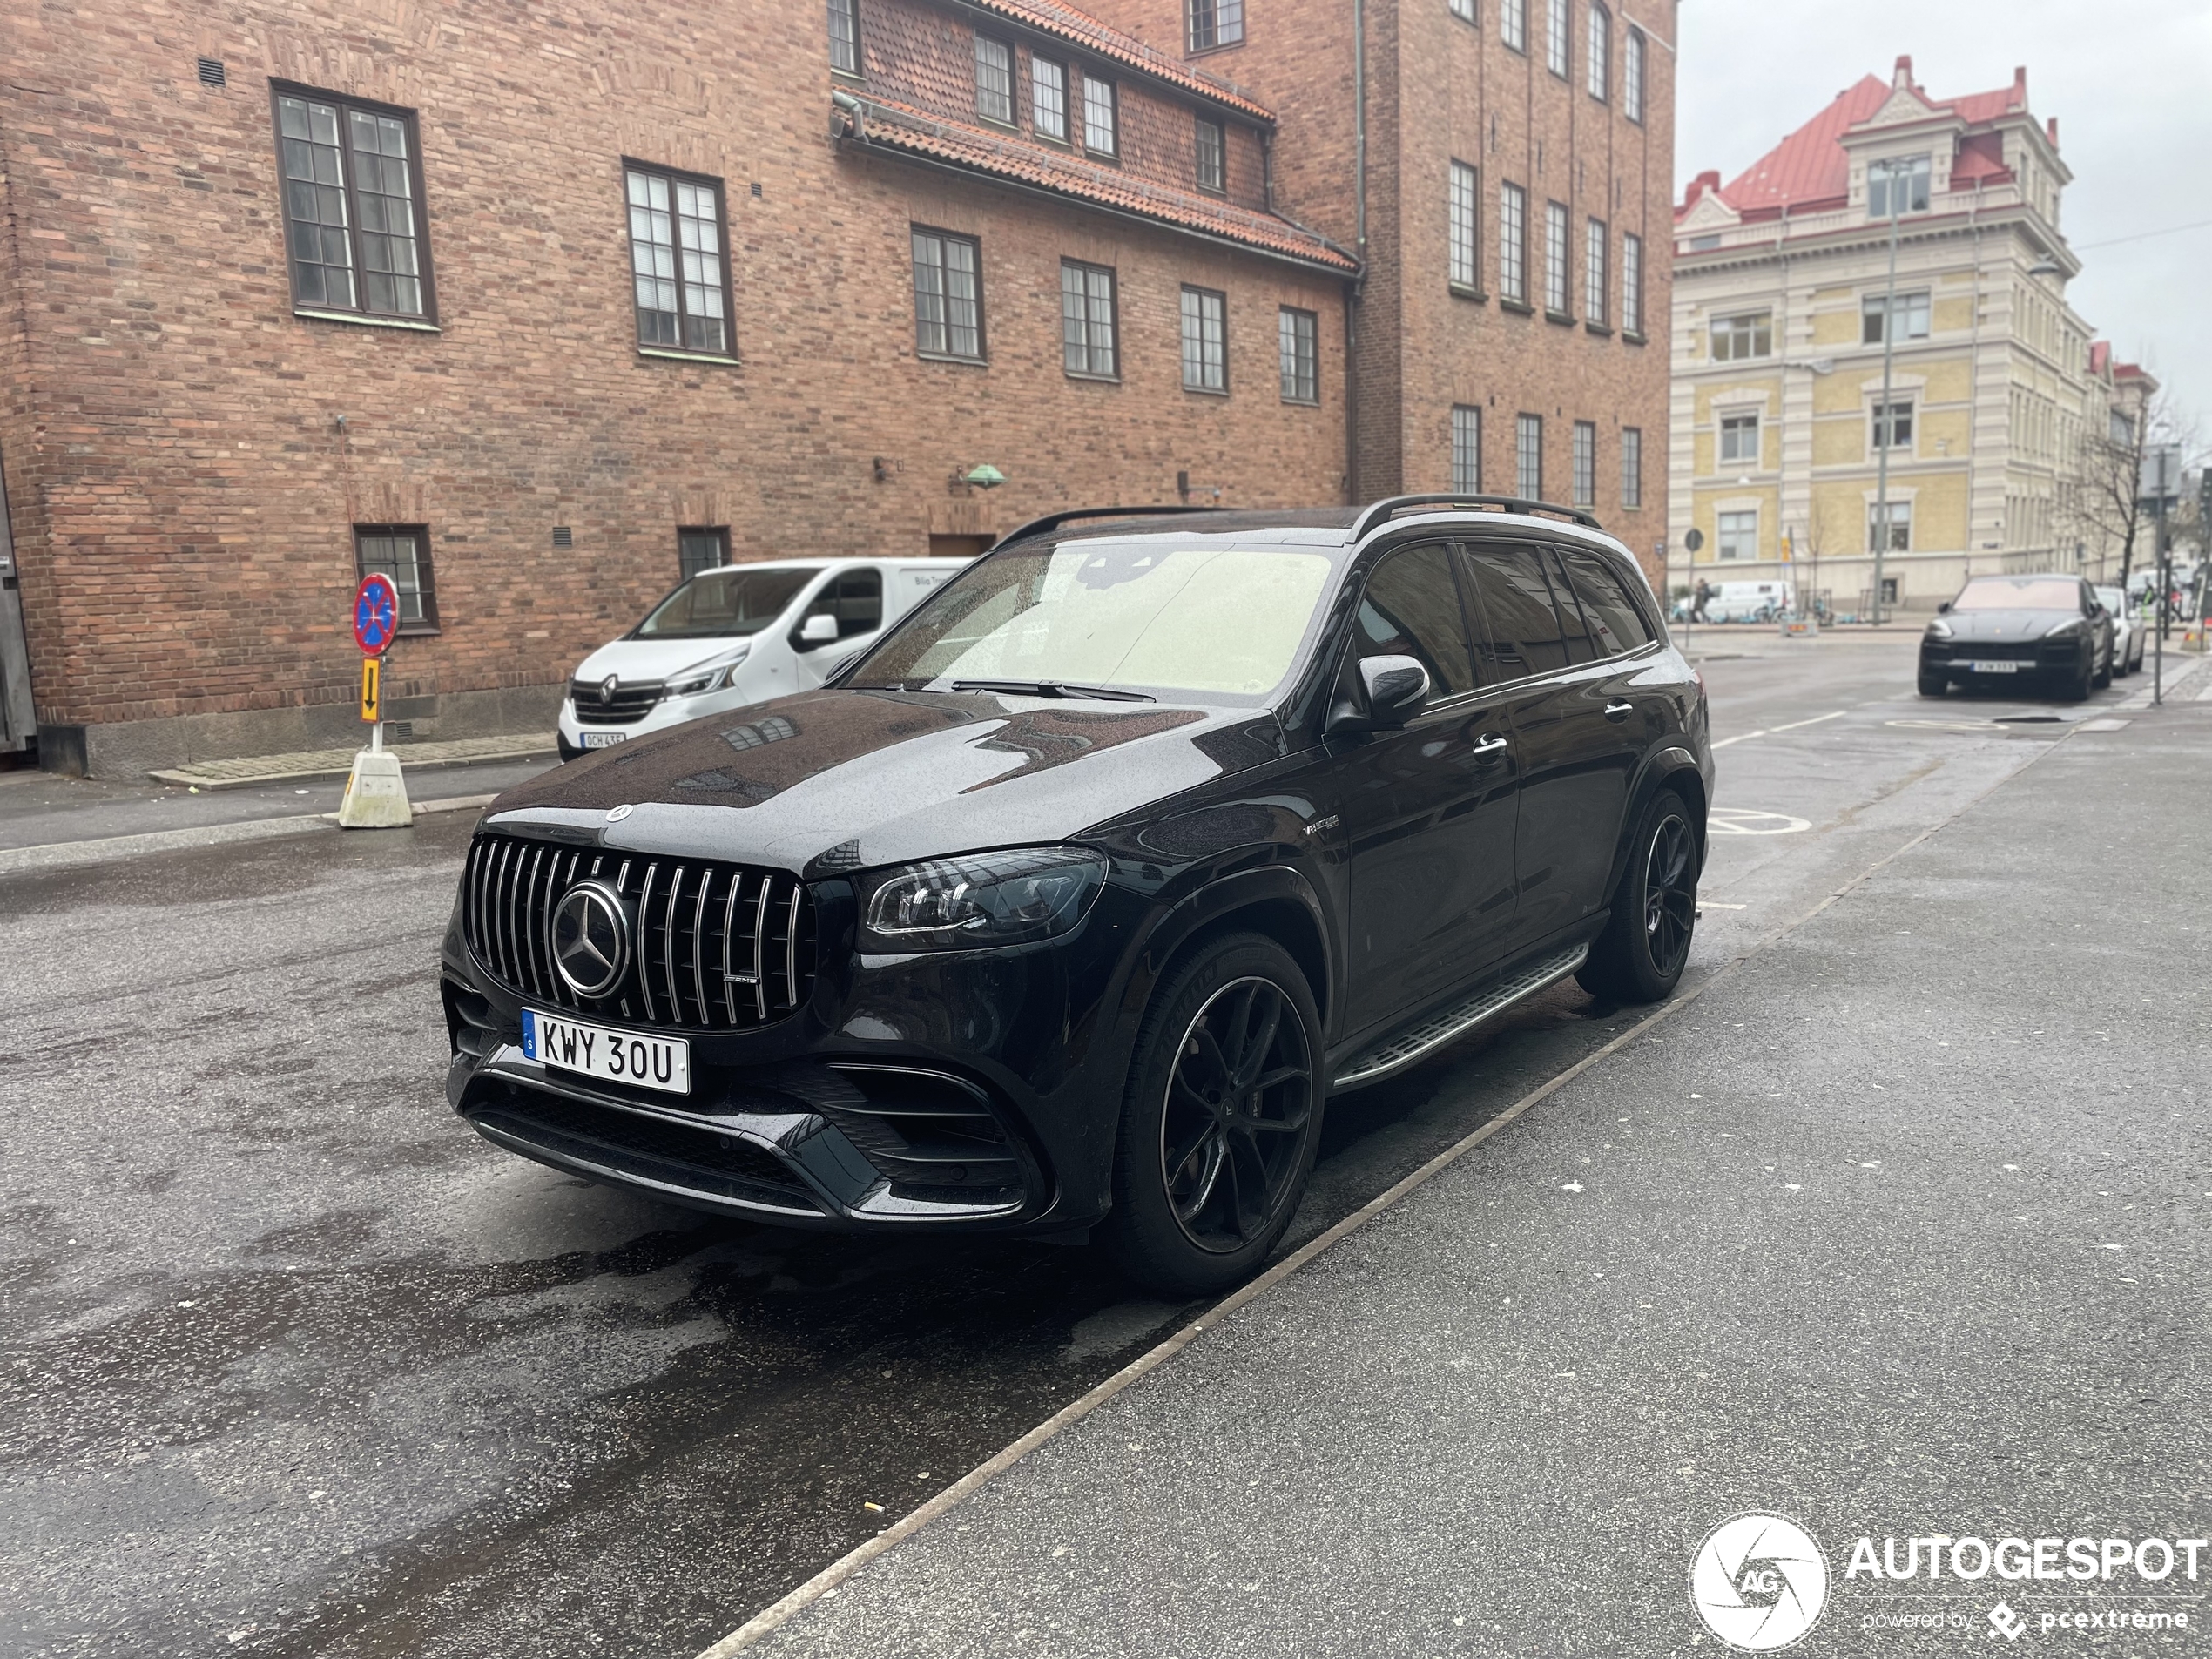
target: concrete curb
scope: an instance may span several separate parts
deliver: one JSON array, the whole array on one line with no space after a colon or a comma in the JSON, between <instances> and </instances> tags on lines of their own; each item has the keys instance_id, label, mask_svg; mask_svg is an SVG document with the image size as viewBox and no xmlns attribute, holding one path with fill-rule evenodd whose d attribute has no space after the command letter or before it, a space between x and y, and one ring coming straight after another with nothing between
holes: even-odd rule
<instances>
[{"instance_id":1,"label":"concrete curb","mask_svg":"<svg viewBox=\"0 0 2212 1659\"><path fill-rule=\"evenodd\" d=\"M97 865L161 853L280 838L335 827L335 813L295 815L0 850L0 876ZM414 808L416 817L442 812L482 808L496 797L487 794L417 803Z\"/></svg>"},{"instance_id":2,"label":"concrete curb","mask_svg":"<svg viewBox=\"0 0 2212 1659\"><path fill-rule=\"evenodd\" d=\"M156 781L210 792L287 783L340 779L350 776L354 752L347 751L342 759L242 776L219 776L204 773L190 766L156 771L146 774ZM543 738L484 752L445 756L424 756L410 752L431 745L401 745L391 748L409 774L482 765L504 764L556 756L557 740Z\"/></svg>"}]
</instances>

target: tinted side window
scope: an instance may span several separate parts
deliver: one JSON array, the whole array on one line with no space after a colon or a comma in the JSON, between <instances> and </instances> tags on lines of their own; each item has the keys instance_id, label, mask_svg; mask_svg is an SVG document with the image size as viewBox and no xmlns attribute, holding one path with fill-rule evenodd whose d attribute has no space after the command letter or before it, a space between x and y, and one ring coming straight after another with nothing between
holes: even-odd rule
<instances>
[{"instance_id":1,"label":"tinted side window","mask_svg":"<svg viewBox=\"0 0 2212 1659\"><path fill-rule=\"evenodd\" d=\"M870 567L846 572L814 602L813 611L834 616L838 621L840 639L876 631L882 620L882 580L880 571Z\"/></svg>"},{"instance_id":2,"label":"tinted side window","mask_svg":"<svg viewBox=\"0 0 2212 1659\"><path fill-rule=\"evenodd\" d=\"M1386 556L1370 577L1353 624L1355 653L1360 658L1393 654L1413 657L1427 669L1435 696L1468 691L1475 683L1464 620L1447 548L1440 543L1399 549Z\"/></svg>"},{"instance_id":3,"label":"tinted side window","mask_svg":"<svg viewBox=\"0 0 2212 1659\"><path fill-rule=\"evenodd\" d=\"M1605 655L1603 648L1595 642L1594 632L1558 562L1560 555L1558 549L1547 549L1543 562L1562 625L1568 659L1570 664L1588 662Z\"/></svg>"},{"instance_id":4,"label":"tinted side window","mask_svg":"<svg viewBox=\"0 0 2212 1659\"><path fill-rule=\"evenodd\" d=\"M1535 549L1491 543L1463 549L1463 567L1471 577L1482 619L1479 645L1485 681L1494 683L1558 670L1567 664L1566 649L1548 580Z\"/></svg>"},{"instance_id":5,"label":"tinted side window","mask_svg":"<svg viewBox=\"0 0 2212 1659\"><path fill-rule=\"evenodd\" d=\"M1601 654L1619 654L1650 643L1652 635L1615 565L1602 556L1585 549L1561 548L1556 550L1582 606L1586 622L1598 643Z\"/></svg>"}]
</instances>

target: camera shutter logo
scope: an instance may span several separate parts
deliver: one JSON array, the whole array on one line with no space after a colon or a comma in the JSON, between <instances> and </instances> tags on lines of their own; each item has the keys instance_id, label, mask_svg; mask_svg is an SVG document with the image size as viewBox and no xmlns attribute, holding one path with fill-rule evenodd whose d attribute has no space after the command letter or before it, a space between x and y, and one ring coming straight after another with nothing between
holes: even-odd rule
<instances>
[{"instance_id":1,"label":"camera shutter logo","mask_svg":"<svg viewBox=\"0 0 2212 1659\"><path fill-rule=\"evenodd\" d=\"M586 881L571 887L560 900L553 915L552 948L556 966L563 980L581 996L595 999L610 992L620 981L626 963L628 927L624 907L619 894L602 881Z\"/></svg>"},{"instance_id":2,"label":"camera shutter logo","mask_svg":"<svg viewBox=\"0 0 2212 1659\"><path fill-rule=\"evenodd\" d=\"M1829 1572L1824 1554L1807 1530L1785 1517L1755 1512L1737 1516L1715 1528L1695 1552L1689 1575L1690 1598L1705 1626L1730 1648L1746 1652L1768 1652L1787 1648L1806 1635L1817 1624L1827 1600Z\"/></svg>"}]
</instances>

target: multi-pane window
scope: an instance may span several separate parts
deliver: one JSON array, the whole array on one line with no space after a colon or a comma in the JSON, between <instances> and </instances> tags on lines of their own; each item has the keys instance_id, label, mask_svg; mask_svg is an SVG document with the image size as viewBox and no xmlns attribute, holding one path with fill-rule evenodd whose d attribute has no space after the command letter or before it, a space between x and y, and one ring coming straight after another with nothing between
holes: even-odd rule
<instances>
[{"instance_id":1,"label":"multi-pane window","mask_svg":"<svg viewBox=\"0 0 2212 1659\"><path fill-rule=\"evenodd\" d=\"M1454 405L1451 410L1452 489L1456 492L1473 494L1480 491L1480 457L1481 411L1479 406Z\"/></svg>"},{"instance_id":2,"label":"multi-pane window","mask_svg":"<svg viewBox=\"0 0 2212 1659\"><path fill-rule=\"evenodd\" d=\"M310 94L279 91L276 105L294 306L399 318L427 319L430 314L425 227L420 210L412 114Z\"/></svg>"},{"instance_id":3,"label":"multi-pane window","mask_svg":"<svg viewBox=\"0 0 2212 1659\"><path fill-rule=\"evenodd\" d=\"M1883 536L1884 515L1882 503L1868 502L1868 551L1909 551L1911 547L1912 506L1908 501L1886 502L1887 537ZM1887 600L1894 602L1894 592L1883 596Z\"/></svg>"},{"instance_id":4,"label":"multi-pane window","mask_svg":"<svg viewBox=\"0 0 2212 1659\"><path fill-rule=\"evenodd\" d=\"M1745 462L1756 465L1760 458L1760 418L1757 412L1723 415L1719 423L1720 460L1723 462Z\"/></svg>"},{"instance_id":5,"label":"multi-pane window","mask_svg":"<svg viewBox=\"0 0 2212 1659\"><path fill-rule=\"evenodd\" d=\"M1183 384L1185 389L1211 392L1226 392L1225 293L1186 286L1181 288L1180 303Z\"/></svg>"},{"instance_id":6,"label":"multi-pane window","mask_svg":"<svg viewBox=\"0 0 2212 1659\"><path fill-rule=\"evenodd\" d=\"M1563 78L1569 77L1571 67L1571 26L1568 10L1570 0L1546 0L1546 48L1547 67L1554 74Z\"/></svg>"},{"instance_id":7,"label":"multi-pane window","mask_svg":"<svg viewBox=\"0 0 2212 1659\"><path fill-rule=\"evenodd\" d=\"M1523 413L1517 415L1515 455L1516 494L1523 499L1541 500L1543 494L1542 455L1542 418L1539 415Z\"/></svg>"},{"instance_id":8,"label":"multi-pane window","mask_svg":"<svg viewBox=\"0 0 2212 1659\"><path fill-rule=\"evenodd\" d=\"M1872 447L1878 449L1890 448L1910 448L1913 444L1913 404L1909 399L1885 403L1877 402L1872 408Z\"/></svg>"},{"instance_id":9,"label":"multi-pane window","mask_svg":"<svg viewBox=\"0 0 2212 1659\"><path fill-rule=\"evenodd\" d=\"M1931 162L1927 155L1872 162L1868 166L1868 196L1870 217L1886 218L1892 214L1928 211L1929 203Z\"/></svg>"},{"instance_id":10,"label":"multi-pane window","mask_svg":"<svg viewBox=\"0 0 2212 1659\"><path fill-rule=\"evenodd\" d=\"M1626 31L1623 44L1622 103L1624 114L1631 120L1642 122L1645 114L1646 38L1641 30L1632 27Z\"/></svg>"},{"instance_id":11,"label":"multi-pane window","mask_svg":"<svg viewBox=\"0 0 2212 1659\"><path fill-rule=\"evenodd\" d=\"M1758 515L1756 510L1720 513L1716 516L1716 556L1723 561L1750 560L1757 556Z\"/></svg>"},{"instance_id":12,"label":"multi-pane window","mask_svg":"<svg viewBox=\"0 0 2212 1659\"><path fill-rule=\"evenodd\" d=\"M924 354L981 361L983 356L979 244L970 238L915 226L912 232L917 348Z\"/></svg>"},{"instance_id":13,"label":"multi-pane window","mask_svg":"<svg viewBox=\"0 0 2212 1659\"><path fill-rule=\"evenodd\" d=\"M1448 8L1452 15L1469 23L1477 23L1475 0L1447 0Z\"/></svg>"},{"instance_id":14,"label":"multi-pane window","mask_svg":"<svg viewBox=\"0 0 2212 1659\"><path fill-rule=\"evenodd\" d=\"M1014 55L1012 46L1003 41L980 35L974 40L977 113L986 119L1010 126L1014 121Z\"/></svg>"},{"instance_id":15,"label":"multi-pane window","mask_svg":"<svg viewBox=\"0 0 2212 1659\"><path fill-rule=\"evenodd\" d=\"M729 531L727 527L684 527L678 529L678 555L680 576L686 580L704 570L718 568L728 563Z\"/></svg>"},{"instance_id":16,"label":"multi-pane window","mask_svg":"<svg viewBox=\"0 0 2212 1659\"><path fill-rule=\"evenodd\" d=\"M398 617L401 632L435 631L438 622L431 568L427 528L420 526L354 526L358 577L381 573L392 580L398 594Z\"/></svg>"},{"instance_id":17,"label":"multi-pane window","mask_svg":"<svg viewBox=\"0 0 2212 1659\"><path fill-rule=\"evenodd\" d=\"M1574 423L1572 433L1572 505L1588 507L1595 504L1596 433L1595 423L1579 421Z\"/></svg>"},{"instance_id":18,"label":"multi-pane window","mask_svg":"<svg viewBox=\"0 0 2212 1659\"><path fill-rule=\"evenodd\" d=\"M1643 327L1642 259L1642 243L1640 236L1624 233L1622 253L1622 309L1621 326L1627 332L1641 336Z\"/></svg>"},{"instance_id":19,"label":"multi-pane window","mask_svg":"<svg viewBox=\"0 0 2212 1659\"><path fill-rule=\"evenodd\" d=\"M1501 0L1500 23L1501 38L1506 45L1514 51L1525 52L1527 49L1527 0Z\"/></svg>"},{"instance_id":20,"label":"multi-pane window","mask_svg":"<svg viewBox=\"0 0 2212 1659\"><path fill-rule=\"evenodd\" d=\"M1197 181L1200 188L1211 192L1225 191L1225 146L1224 129L1220 123L1201 117L1195 120L1195 143Z\"/></svg>"},{"instance_id":21,"label":"multi-pane window","mask_svg":"<svg viewBox=\"0 0 2212 1659\"><path fill-rule=\"evenodd\" d=\"M1636 428L1622 428L1621 435L1621 479L1622 505L1624 509L1639 509L1642 504L1642 430Z\"/></svg>"},{"instance_id":22,"label":"multi-pane window","mask_svg":"<svg viewBox=\"0 0 2212 1659\"><path fill-rule=\"evenodd\" d=\"M1116 91L1113 82L1086 74L1082 76L1084 149L1091 152L1109 157L1117 155L1117 129Z\"/></svg>"},{"instance_id":23,"label":"multi-pane window","mask_svg":"<svg viewBox=\"0 0 2212 1659\"><path fill-rule=\"evenodd\" d=\"M1282 307L1278 314L1281 396L1286 401L1312 404L1318 401L1318 315L1312 311Z\"/></svg>"},{"instance_id":24,"label":"multi-pane window","mask_svg":"<svg viewBox=\"0 0 2212 1659\"><path fill-rule=\"evenodd\" d=\"M1500 269L1500 292L1505 299L1526 304L1527 295L1527 199L1525 191L1515 184L1503 183L1501 186L1501 214L1499 228Z\"/></svg>"},{"instance_id":25,"label":"multi-pane window","mask_svg":"<svg viewBox=\"0 0 2212 1659\"><path fill-rule=\"evenodd\" d=\"M1709 325L1710 359L1715 361L1740 361L1765 357L1771 354L1771 314L1768 311L1713 318Z\"/></svg>"},{"instance_id":26,"label":"multi-pane window","mask_svg":"<svg viewBox=\"0 0 2212 1659\"><path fill-rule=\"evenodd\" d=\"M1592 218L1586 223L1585 278L1585 317L1588 321L1602 326L1607 322L1608 228L1603 221Z\"/></svg>"},{"instance_id":27,"label":"multi-pane window","mask_svg":"<svg viewBox=\"0 0 2212 1659\"><path fill-rule=\"evenodd\" d=\"M857 75L861 71L857 11L858 0L827 0L829 38L833 70L844 73Z\"/></svg>"},{"instance_id":28,"label":"multi-pane window","mask_svg":"<svg viewBox=\"0 0 2212 1659\"><path fill-rule=\"evenodd\" d=\"M722 354L731 349L728 320L728 271L722 233L721 187L717 181L631 166L625 168L638 343L641 347Z\"/></svg>"},{"instance_id":29,"label":"multi-pane window","mask_svg":"<svg viewBox=\"0 0 2212 1659\"><path fill-rule=\"evenodd\" d=\"M1593 3L1588 15L1587 76L1588 93L1594 98L1603 101L1609 96L1610 59L1610 16L1604 6Z\"/></svg>"},{"instance_id":30,"label":"multi-pane window","mask_svg":"<svg viewBox=\"0 0 2212 1659\"><path fill-rule=\"evenodd\" d=\"M1244 0L1186 0L1189 50L1196 51L1240 43L1244 37Z\"/></svg>"},{"instance_id":31,"label":"multi-pane window","mask_svg":"<svg viewBox=\"0 0 2212 1659\"><path fill-rule=\"evenodd\" d=\"M1548 311L1565 315L1569 306L1570 278L1568 260L1569 211L1564 204L1554 202L1547 204L1545 235L1546 258L1544 302Z\"/></svg>"},{"instance_id":32,"label":"multi-pane window","mask_svg":"<svg viewBox=\"0 0 2212 1659\"><path fill-rule=\"evenodd\" d=\"M1883 344L1885 335L1892 342L1928 338L1931 317L1930 293L1924 290L1907 293L1865 295L1862 300L1862 344Z\"/></svg>"},{"instance_id":33,"label":"multi-pane window","mask_svg":"<svg viewBox=\"0 0 2212 1659\"><path fill-rule=\"evenodd\" d=\"M1069 137L1068 111L1068 72L1064 64L1035 56L1031 58L1032 83L1032 124L1037 135L1065 142Z\"/></svg>"},{"instance_id":34,"label":"multi-pane window","mask_svg":"<svg viewBox=\"0 0 2212 1659\"><path fill-rule=\"evenodd\" d=\"M1069 375L1113 379L1118 373L1114 273L1112 269L1063 260L1062 272L1064 368Z\"/></svg>"},{"instance_id":35,"label":"multi-pane window","mask_svg":"<svg viewBox=\"0 0 2212 1659\"><path fill-rule=\"evenodd\" d=\"M1480 285L1478 219L1478 170L1455 159L1450 163L1448 219L1449 281L1474 289Z\"/></svg>"}]
</instances>

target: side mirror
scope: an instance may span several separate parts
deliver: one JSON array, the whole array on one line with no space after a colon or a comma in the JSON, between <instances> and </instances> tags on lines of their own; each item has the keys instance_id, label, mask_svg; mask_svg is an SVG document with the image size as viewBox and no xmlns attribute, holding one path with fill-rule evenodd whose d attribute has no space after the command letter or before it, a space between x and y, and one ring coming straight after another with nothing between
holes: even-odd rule
<instances>
[{"instance_id":1,"label":"side mirror","mask_svg":"<svg viewBox=\"0 0 2212 1659\"><path fill-rule=\"evenodd\" d=\"M809 646L835 642L839 636L839 623L835 617L823 613L816 613L805 617L799 631L799 639L802 644Z\"/></svg>"},{"instance_id":2,"label":"side mirror","mask_svg":"<svg viewBox=\"0 0 2212 1659\"><path fill-rule=\"evenodd\" d=\"M1379 731L1401 728L1426 704L1431 685L1427 671L1416 658L1398 655L1383 655L1361 659L1357 667L1368 707L1356 725L1366 729Z\"/></svg>"},{"instance_id":3,"label":"side mirror","mask_svg":"<svg viewBox=\"0 0 2212 1659\"><path fill-rule=\"evenodd\" d=\"M1952 603L1949 599L1939 602L1938 608L1939 614L1946 614L1952 610Z\"/></svg>"}]
</instances>

